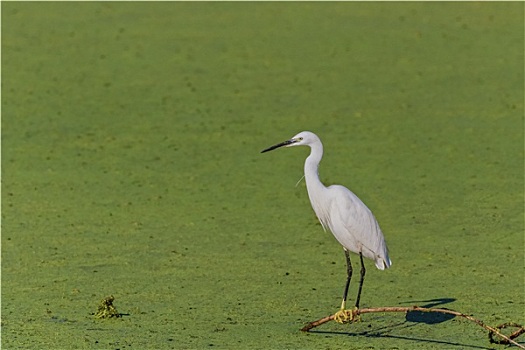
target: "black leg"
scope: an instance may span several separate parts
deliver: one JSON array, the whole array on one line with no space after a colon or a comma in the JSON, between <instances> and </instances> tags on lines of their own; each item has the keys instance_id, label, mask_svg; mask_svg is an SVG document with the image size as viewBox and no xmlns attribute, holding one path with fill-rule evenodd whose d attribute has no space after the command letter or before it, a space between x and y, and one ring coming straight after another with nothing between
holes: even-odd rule
<instances>
[{"instance_id":1,"label":"black leg","mask_svg":"<svg viewBox=\"0 0 525 350\"><path fill-rule=\"evenodd\" d=\"M355 306L358 310L359 308L360 298L365 275L366 272L365 265L364 265L362 253L361 252L359 253L361 266L360 275L360 280L357 298L356 297L356 302Z\"/></svg>"},{"instance_id":2,"label":"black leg","mask_svg":"<svg viewBox=\"0 0 525 350\"><path fill-rule=\"evenodd\" d=\"M344 250L347 264L347 279L344 291L343 296L342 308L345 308L349 287L353 271L352 266L350 259L349 253L346 249Z\"/></svg>"}]
</instances>

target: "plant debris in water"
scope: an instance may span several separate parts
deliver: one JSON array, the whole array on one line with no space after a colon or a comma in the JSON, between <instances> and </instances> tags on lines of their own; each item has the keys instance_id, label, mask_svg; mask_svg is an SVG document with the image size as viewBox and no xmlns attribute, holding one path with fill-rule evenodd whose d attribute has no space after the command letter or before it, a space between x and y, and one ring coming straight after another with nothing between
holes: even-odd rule
<instances>
[{"instance_id":1,"label":"plant debris in water","mask_svg":"<svg viewBox=\"0 0 525 350\"><path fill-rule=\"evenodd\" d=\"M97 312L94 314L95 318L103 318L101 319L110 318L114 318L112 317L118 318L122 316L117 310L113 304L113 302L115 298L111 295L101 300L100 304L98 306Z\"/></svg>"}]
</instances>

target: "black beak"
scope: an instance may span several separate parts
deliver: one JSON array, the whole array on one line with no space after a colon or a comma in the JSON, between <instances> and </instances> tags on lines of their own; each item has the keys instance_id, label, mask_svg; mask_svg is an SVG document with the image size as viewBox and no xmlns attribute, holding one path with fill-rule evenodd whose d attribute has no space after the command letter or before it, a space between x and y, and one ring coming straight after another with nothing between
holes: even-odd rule
<instances>
[{"instance_id":1,"label":"black beak","mask_svg":"<svg viewBox=\"0 0 525 350\"><path fill-rule=\"evenodd\" d=\"M265 149L261 151L261 153L265 153L266 152L271 151L278 148L292 144L296 142L296 141L292 139L280 143Z\"/></svg>"}]
</instances>

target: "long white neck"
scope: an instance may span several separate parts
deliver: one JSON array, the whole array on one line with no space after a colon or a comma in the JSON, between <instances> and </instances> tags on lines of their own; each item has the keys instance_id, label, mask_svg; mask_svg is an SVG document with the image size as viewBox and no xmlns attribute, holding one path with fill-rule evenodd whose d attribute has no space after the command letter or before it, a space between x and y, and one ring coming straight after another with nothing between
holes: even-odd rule
<instances>
[{"instance_id":1,"label":"long white neck","mask_svg":"<svg viewBox=\"0 0 525 350\"><path fill-rule=\"evenodd\" d=\"M322 183L319 178L318 173L318 167L323 155L323 146L320 140L319 140L314 143L310 145L311 151L310 155L306 159L304 167L305 179L310 200L317 214L317 209L315 206L313 198L323 198L315 195L327 189Z\"/></svg>"}]
</instances>

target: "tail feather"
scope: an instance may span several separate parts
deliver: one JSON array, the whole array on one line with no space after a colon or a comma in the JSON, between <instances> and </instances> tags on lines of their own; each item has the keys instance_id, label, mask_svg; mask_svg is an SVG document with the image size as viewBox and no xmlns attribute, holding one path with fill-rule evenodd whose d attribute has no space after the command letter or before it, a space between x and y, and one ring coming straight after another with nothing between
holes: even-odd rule
<instances>
[{"instance_id":1,"label":"tail feather","mask_svg":"<svg viewBox=\"0 0 525 350\"><path fill-rule=\"evenodd\" d=\"M378 256L377 256L375 261L375 265L379 270L383 270L390 267L392 264L391 260L390 259L387 254L386 258L385 258Z\"/></svg>"}]
</instances>

